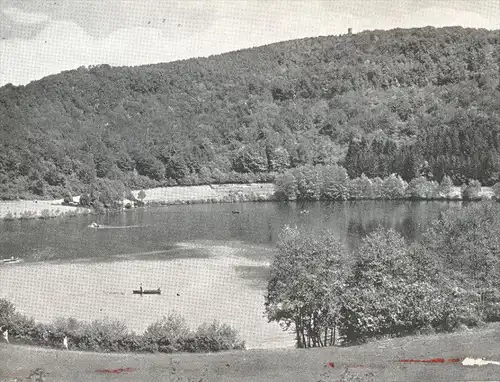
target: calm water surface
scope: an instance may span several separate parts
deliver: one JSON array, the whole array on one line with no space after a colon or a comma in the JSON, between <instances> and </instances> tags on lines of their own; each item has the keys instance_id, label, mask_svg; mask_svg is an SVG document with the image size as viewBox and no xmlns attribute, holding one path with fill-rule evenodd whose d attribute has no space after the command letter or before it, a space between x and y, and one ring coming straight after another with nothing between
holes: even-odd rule
<instances>
[{"instance_id":1,"label":"calm water surface","mask_svg":"<svg viewBox=\"0 0 500 382\"><path fill-rule=\"evenodd\" d=\"M117 255L166 251L177 243L196 240L236 241L273 247L280 231L287 224L314 230L330 229L351 248L355 248L364 236L380 226L397 229L409 242L418 239L440 212L452 208L460 208L460 202L357 201L327 204L321 203L252 203L230 204L206 204L162 207L154 207L100 216L83 216L42 220L0 222L0 257L20 256L28 260L41 259L105 258ZM87 227L94 221L106 227L102 229L94 229ZM308 210L309 214L300 214L303 209ZM233 214L234 209L241 213Z\"/></svg>"}]
</instances>

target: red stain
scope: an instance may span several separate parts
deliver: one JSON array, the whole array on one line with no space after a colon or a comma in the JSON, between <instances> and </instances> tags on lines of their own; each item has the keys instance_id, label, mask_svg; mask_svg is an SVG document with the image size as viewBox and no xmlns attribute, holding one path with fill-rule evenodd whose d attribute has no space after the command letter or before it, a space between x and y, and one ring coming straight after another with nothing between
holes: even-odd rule
<instances>
[{"instance_id":1,"label":"red stain","mask_svg":"<svg viewBox=\"0 0 500 382\"><path fill-rule=\"evenodd\" d=\"M438 363L458 363L462 362L463 358L451 358L447 359L443 358L433 358L431 359L404 359L395 361L401 363L433 363L431 364ZM375 368L384 368L387 366L379 364L377 365L371 364L352 364L344 366L351 368L368 368L366 367ZM333 362L328 362L327 366L333 368L335 367Z\"/></svg>"},{"instance_id":2,"label":"red stain","mask_svg":"<svg viewBox=\"0 0 500 382\"><path fill-rule=\"evenodd\" d=\"M406 359L397 361L397 362L404 363L458 363L462 361L462 359L458 358L445 359L443 358L435 358L431 359L421 359L423 360L415 359Z\"/></svg>"},{"instance_id":3,"label":"red stain","mask_svg":"<svg viewBox=\"0 0 500 382\"><path fill-rule=\"evenodd\" d=\"M130 372L134 370L133 368L119 368L117 369L99 369L95 371L99 373L120 374L124 372Z\"/></svg>"}]
</instances>

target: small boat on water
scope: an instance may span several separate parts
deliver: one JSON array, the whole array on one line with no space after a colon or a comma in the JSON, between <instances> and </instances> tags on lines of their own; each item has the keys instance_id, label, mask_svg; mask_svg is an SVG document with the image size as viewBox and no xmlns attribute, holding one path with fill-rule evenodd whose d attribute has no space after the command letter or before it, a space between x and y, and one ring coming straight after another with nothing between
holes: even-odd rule
<instances>
[{"instance_id":1,"label":"small boat on water","mask_svg":"<svg viewBox=\"0 0 500 382\"><path fill-rule=\"evenodd\" d=\"M139 289L141 290L133 290L133 294L161 294L161 289L159 288L155 290Z\"/></svg>"},{"instance_id":2,"label":"small boat on water","mask_svg":"<svg viewBox=\"0 0 500 382\"><path fill-rule=\"evenodd\" d=\"M299 212L301 215L309 214L309 211L307 210L303 210Z\"/></svg>"},{"instance_id":3,"label":"small boat on water","mask_svg":"<svg viewBox=\"0 0 500 382\"><path fill-rule=\"evenodd\" d=\"M101 227L98 223L94 222L93 222L88 226L91 228L99 228Z\"/></svg>"},{"instance_id":4,"label":"small boat on water","mask_svg":"<svg viewBox=\"0 0 500 382\"><path fill-rule=\"evenodd\" d=\"M238 214L241 212L237 210L233 210L232 213L234 214Z\"/></svg>"},{"instance_id":5,"label":"small boat on water","mask_svg":"<svg viewBox=\"0 0 500 382\"><path fill-rule=\"evenodd\" d=\"M22 261L23 260L18 257L13 257L6 259L2 259L0 260L0 264L10 264L17 263Z\"/></svg>"}]
</instances>

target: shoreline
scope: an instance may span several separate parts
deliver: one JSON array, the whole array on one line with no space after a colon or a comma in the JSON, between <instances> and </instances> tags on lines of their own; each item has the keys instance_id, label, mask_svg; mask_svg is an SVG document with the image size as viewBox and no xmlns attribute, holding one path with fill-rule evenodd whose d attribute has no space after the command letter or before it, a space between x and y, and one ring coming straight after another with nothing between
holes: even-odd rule
<instances>
[{"instance_id":1,"label":"shoreline","mask_svg":"<svg viewBox=\"0 0 500 382\"><path fill-rule=\"evenodd\" d=\"M144 189L146 196L142 201L148 206L160 206L190 204L228 203L245 202L255 202L278 201L275 195L276 187L273 183L250 183L246 184L225 184L215 185L161 187L148 189ZM63 204L63 198L53 200L34 200L0 201L0 220L40 219L96 213L92 208L69 206ZM140 190L135 190L131 193L137 198ZM81 196L74 196L73 201L78 203ZM124 199L123 206L133 201Z\"/></svg>"},{"instance_id":2,"label":"shoreline","mask_svg":"<svg viewBox=\"0 0 500 382\"><path fill-rule=\"evenodd\" d=\"M277 187L274 183L250 183L246 184L216 184L197 186L179 186L144 189L146 195L143 201L146 206L160 206L194 204L229 203L254 202L265 202L280 201L276 195ZM42 219L69 216L86 215L96 213L92 208L69 206L63 204L63 198L53 200L34 200L0 201L0 220ZM440 198L418 199L422 201L462 201L461 188L455 186L449 194ZM479 196L480 200L494 200L494 194L492 187L482 187ZM137 198L141 190L135 190L131 193ZM78 203L80 196L74 196L73 201ZM134 202L124 199L123 205ZM410 197L396 200L411 201ZM363 199L358 200L386 200L384 199Z\"/></svg>"}]
</instances>

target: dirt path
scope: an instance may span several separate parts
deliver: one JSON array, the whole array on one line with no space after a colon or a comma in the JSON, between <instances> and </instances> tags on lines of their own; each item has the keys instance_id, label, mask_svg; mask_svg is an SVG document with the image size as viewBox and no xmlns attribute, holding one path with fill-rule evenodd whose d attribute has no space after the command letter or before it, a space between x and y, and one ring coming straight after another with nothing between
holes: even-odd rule
<instances>
[{"instance_id":1,"label":"dirt path","mask_svg":"<svg viewBox=\"0 0 500 382\"><path fill-rule=\"evenodd\" d=\"M49 373L46 381L107 381L111 380L132 381L320 381L338 381L346 366L350 366L350 373L362 377L362 381L419 381L500 380L500 365L466 366L460 362L428 363L402 363L397 360L408 359L421 360L441 357L445 359L472 357L500 361L500 324L494 324L480 330L454 334L412 337L374 342L366 345L346 348L267 350L256 350L210 354L178 354L174 355L132 354L103 354L53 350L0 344L0 381L13 381L15 377L27 377L31 370L41 367ZM372 377L366 375L373 372Z\"/></svg>"}]
</instances>

